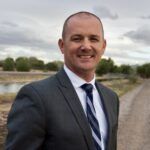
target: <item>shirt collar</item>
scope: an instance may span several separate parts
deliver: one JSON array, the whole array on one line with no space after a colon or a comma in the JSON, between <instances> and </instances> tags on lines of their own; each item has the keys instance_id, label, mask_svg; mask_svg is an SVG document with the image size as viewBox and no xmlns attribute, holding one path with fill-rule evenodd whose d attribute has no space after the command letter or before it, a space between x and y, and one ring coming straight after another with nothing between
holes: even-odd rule
<instances>
[{"instance_id":1,"label":"shirt collar","mask_svg":"<svg viewBox=\"0 0 150 150\"><path fill-rule=\"evenodd\" d=\"M92 84L94 89L96 89L95 82L95 74L94 77L90 82L86 82L85 80L81 78L73 72L64 64L64 69L66 73L71 81L72 85L73 83L74 88L80 88L81 86L82 85L86 83L88 83Z\"/></svg>"}]
</instances>

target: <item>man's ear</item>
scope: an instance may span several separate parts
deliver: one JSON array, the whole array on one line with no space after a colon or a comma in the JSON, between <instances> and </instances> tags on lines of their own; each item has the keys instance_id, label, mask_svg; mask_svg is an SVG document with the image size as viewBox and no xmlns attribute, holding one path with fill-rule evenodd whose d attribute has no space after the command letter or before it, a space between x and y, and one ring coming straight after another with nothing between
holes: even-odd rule
<instances>
[{"instance_id":1,"label":"man's ear","mask_svg":"<svg viewBox=\"0 0 150 150\"><path fill-rule=\"evenodd\" d=\"M58 42L59 47L62 53L63 55L64 53L64 43L62 39L59 39Z\"/></svg>"},{"instance_id":2,"label":"man's ear","mask_svg":"<svg viewBox=\"0 0 150 150\"><path fill-rule=\"evenodd\" d=\"M104 54L107 44L106 40L104 38L103 45L102 56Z\"/></svg>"}]
</instances>

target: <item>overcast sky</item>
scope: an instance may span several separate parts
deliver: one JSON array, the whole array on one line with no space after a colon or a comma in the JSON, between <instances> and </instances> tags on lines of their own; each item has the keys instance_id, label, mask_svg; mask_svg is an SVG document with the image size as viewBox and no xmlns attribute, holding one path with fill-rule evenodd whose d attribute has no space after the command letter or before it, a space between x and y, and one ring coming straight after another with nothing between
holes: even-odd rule
<instances>
[{"instance_id":1,"label":"overcast sky","mask_svg":"<svg viewBox=\"0 0 150 150\"><path fill-rule=\"evenodd\" d=\"M57 44L58 39L61 37L61 32L64 20L71 14L80 11L89 11L99 16L102 20L104 26L105 36L107 43L107 47L104 56L106 58L110 57L114 60L116 64L142 64L150 61L150 0L0 0L0 60L7 57L11 57L16 58L20 56L28 56L26 57L34 56L45 61L46 62L56 60L63 60L63 56L60 51Z\"/></svg>"}]
</instances>

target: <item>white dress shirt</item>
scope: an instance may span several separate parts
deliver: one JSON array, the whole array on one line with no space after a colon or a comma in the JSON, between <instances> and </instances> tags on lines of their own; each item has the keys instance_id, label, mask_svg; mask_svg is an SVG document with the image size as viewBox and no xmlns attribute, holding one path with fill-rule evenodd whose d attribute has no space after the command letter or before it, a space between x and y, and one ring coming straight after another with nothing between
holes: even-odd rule
<instances>
[{"instance_id":1,"label":"white dress shirt","mask_svg":"<svg viewBox=\"0 0 150 150\"><path fill-rule=\"evenodd\" d=\"M101 146L102 150L105 150L105 144L107 133L107 123L104 111L103 112L103 108L100 96L96 88L95 83L95 75L94 78L89 82L88 83L89 83L93 85L93 104L95 108L96 114L100 129L101 139ZM87 83L86 81L81 78L74 73L65 65L64 64L64 69L72 83L78 96L82 106L85 113L86 115L86 93L81 87L81 85L85 84L86 83Z\"/></svg>"}]
</instances>

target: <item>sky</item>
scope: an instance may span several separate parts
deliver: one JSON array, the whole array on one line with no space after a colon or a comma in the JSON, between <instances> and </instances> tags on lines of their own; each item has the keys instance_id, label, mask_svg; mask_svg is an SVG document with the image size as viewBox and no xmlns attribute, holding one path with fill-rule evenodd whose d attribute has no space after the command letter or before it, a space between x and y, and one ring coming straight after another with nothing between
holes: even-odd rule
<instances>
[{"instance_id":1,"label":"sky","mask_svg":"<svg viewBox=\"0 0 150 150\"><path fill-rule=\"evenodd\" d=\"M117 65L124 64L135 65L150 62L150 0L82 0L4 0L0 0L0 61L8 57L16 58L21 56L32 57L36 57L45 61L46 62L57 60L63 60L63 56L60 51L58 45L58 40L61 36L62 27L65 19L70 15L79 11L89 11L95 14L101 18L104 27L105 37L107 44L106 50L103 57L106 58L112 58Z\"/></svg>"}]
</instances>

